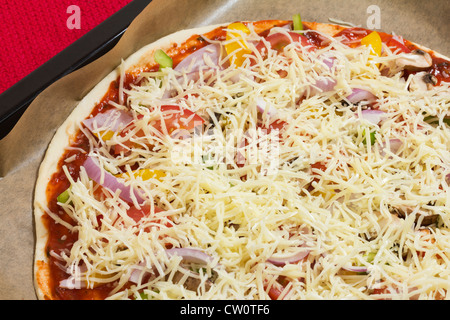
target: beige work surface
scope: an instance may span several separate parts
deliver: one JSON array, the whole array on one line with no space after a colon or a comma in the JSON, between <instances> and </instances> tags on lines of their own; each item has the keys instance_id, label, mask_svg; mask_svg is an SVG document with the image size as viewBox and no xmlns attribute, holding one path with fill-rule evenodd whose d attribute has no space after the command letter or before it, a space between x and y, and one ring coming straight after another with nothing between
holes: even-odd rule
<instances>
[{"instance_id":1,"label":"beige work surface","mask_svg":"<svg viewBox=\"0 0 450 320\"><path fill-rule=\"evenodd\" d=\"M85 67L63 78L49 87L37 97L8 136L0 142L0 300L22 299L29 300L36 299L33 283L34 227L32 203L38 168L48 145L56 130L77 104L97 83L132 53L141 47L175 31L196 27L242 20L291 19L293 14L300 12L304 21L315 21L328 23L330 18L348 22L366 28L371 28L374 16L379 8L379 30L389 33L393 32L407 39L433 49L447 56L450 56L448 19L450 15L450 3L446 0L417 1L413 0L347 0L343 1L323 0L280 0L276 1L252 0L175 0L153 0L145 10L136 18L115 48L99 59Z\"/></svg>"}]
</instances>

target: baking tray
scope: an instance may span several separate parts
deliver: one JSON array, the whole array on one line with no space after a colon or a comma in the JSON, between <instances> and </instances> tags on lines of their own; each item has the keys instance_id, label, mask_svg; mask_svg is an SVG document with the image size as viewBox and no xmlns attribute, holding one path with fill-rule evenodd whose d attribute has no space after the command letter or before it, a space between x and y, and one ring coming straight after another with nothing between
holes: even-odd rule
<instances>
[{"instance_id":1,"label":"baking tray","mask_svg":"<svg viewBox=\"0 0 450 320\"><path fill-rule=\"evenodd\" d=\"M140 48L176 31L202 26L239 20L292 19L291 13L301 12L304 21L319 21L326 22L329 17L364 26L369 15L365 10L371 6L376 5L380 7L383 19L382 30L389 32L394 31L398 34L448 55L450 51L447 41L443 41L448 33L448 19L450 7L448 0L425 1L421 0L347 0L343 1L317 0L279 0L275 1L255 0L153 0L133 21L122 36L120 31L111 34L119 35L120 41L114 48L95 61L61 79L34 99L15 127L6 138L0 141L0 222L0 299L36 299L33 283L33 261L35 245L33 218L33 197L40 164L56 130L66 120L81 99L118 65L123 57L127 57ZM180 314L180 308L165 308L159 305L168 302L158 301L156 306ZM108 30L103 30L107 36L98 36L93 39L104 39L97 44L108 43ZM102 46L98 45L82 55L77 51L76 58L92 54L93 50ZM108 27L118 30L126 30L112 23ZM270 308L270 314L277 314L276 310ZM205 306L204 301L199 303L201 307ZM57 113L53 111L57 105Z\"/></svg>"},{"instance_id":2,"label":"baking tray","mask_svg":"<svg viewBox=\"0 0 450 320\"><path fill-rule=\"evenodd\" d=\"M55 56L31 73L8 89L0 95L0 139L3 139L15 125L23 113L31 103L41 92L55 81L95 60L107 52L114 47L135 17L152 1L150 0L134 0Z\"/></svg>"}]
</instances>

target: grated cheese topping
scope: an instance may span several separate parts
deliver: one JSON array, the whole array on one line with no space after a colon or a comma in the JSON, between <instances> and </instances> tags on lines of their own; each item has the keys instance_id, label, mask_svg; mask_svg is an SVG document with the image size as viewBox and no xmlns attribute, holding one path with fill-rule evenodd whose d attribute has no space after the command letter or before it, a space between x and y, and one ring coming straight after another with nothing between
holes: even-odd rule
<instances>
[{"instance_id":1,"label":"grated cheese topping","mask_svg":"<svg viewBox=\"0 0 450 320\"><path fill-rule=\"evenodd\" d=\"M66 227L78 234L78 240L67 250L51 253L68 276L59 286L70 289L111 286L110 299L437 299L448 297L450 245L449 219L450 129L444 120L449 118L449 84L444 82L425 91L410 88L413 74L407 77L394 65L399 53L383 44L383 56L373 56L369 47L350 48L339 39L320 33L327 45L311 50L294 41L277 52L248 25L250 32L241 34L251 52L241 66L230 65L224 49L226 41L208 41L221 47L219 63L215 64L206 52L194 78L188 69L164 68L159 71L142 73L137 84L128 89L121 84L120 104L111 102L111 108L125 112L133 118L132 123L106 135L112 129L98 124L91 131L80 123L80 128L90 141L89 156L97 160L102 171L113 175L125 185L141 192L146 204L124 202L119 193L92 181L84 167L80 167L80 178L75 180L65 171L71 183L68 201L59 204L75 223ZM194 114L180 119L172 133L161 119L168 116L164 111L165 105L176 105ZM353 89L365 89L376 97L375 101L348 102ZM179 254L169 254L173 248L188 249L186 253L205 254L210 258L193 259ZM130 207L139 210L146 206L149 212L137 222L129 214ZM371 108L383 112L382 120L376 123L364 116ZM134 173L141 169L164 173L147 179ZM198 115L205 122L191 130L184 130ZM274 28L270 34L280 33L290 37L288 28ZM272 121L281 121L285 126L275 131ZM266 49L259 53L256 46L262 40ZM336 84L324 90L323 81Z\"/></svg>"}]
</instances>

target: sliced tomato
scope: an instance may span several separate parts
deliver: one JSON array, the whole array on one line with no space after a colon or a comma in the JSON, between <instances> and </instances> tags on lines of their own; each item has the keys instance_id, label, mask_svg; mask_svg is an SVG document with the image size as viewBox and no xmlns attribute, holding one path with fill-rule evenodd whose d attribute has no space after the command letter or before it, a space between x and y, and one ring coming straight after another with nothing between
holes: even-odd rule
<instances>
[{"instance_id":1,"label":"sliced tomato","mask_svg":"<svg viewBox=\"0 0 450 320\"><path fill-rule=\"evenodd\" d=\"M132 147L137 147L140 145L129 140L127 140L120 144L116 144L114 147L114 154L117 155L121 153L122 152L126 153L130 151ZM141 130L139 130L134 136L135 138L144 137L145 135L143 131ZM127 135L126 134L126 132L125 131L120 134L123 136ZM128 128L127 132L129 130Z\"/></svg>"},{"instance_id":2,"label":"sliced tomato","mask_svg":"<svg viewBox=\"0 0 450 320\"><path fill-rule=\"evenodd\" d=\"M390 289L385 286L378 288L371 289L371 295L383 295L397 293L395 292L394 292ZM386 300L384 299L379 299L382 300Z\"/></svg>"},{"instance_id":3,"label":"sliced tomato","mask_svg":"<svg viewBox=\"0 0 450 320\"><path fill-rule=\"evenodd\" d=\"M258 123L257 127L263 129L268 134L270 134L272 130L277 130L280 136L282 132L287 125L287 122L283 120L279 119L274 119L276 120L273 120L267 125L261 122L260 120L260 123Z\"/></svg>"},{"instance_id":4,"label":"sliced tomato","mask_svg":"<svg viewBox=\"0 0 450 320\"><path fill-rule=\"evenodd\" d=\"M318 162L311 164L311 169L315 169L319 171L325 172L327 168L326 164L325 164L322 162ZM316 172L312 172L312 174L314 177L313 181L318 182L320 179L321 174Z\"/></svg>"},{"instance_id":5,"label":"sliced tomato","mask_svg":"<svg viewBox=\"0 0 450 320\"><path fill-rule=\"evenodd\" d=\"M394 296L402 293L404 289L399 287L393 286L392 285L388 287L388 286L381 284L385 281L380 281L382 282L377 285L380 285L380 287L371 289L370 293L375 299L380 300L391 300L393 299L388 297L382 298L376 296L383 295L394 295ZM419 297L418 293L409 297L409 300L417 300ZM415 288L413 287L408 289L407 290L408 293L412 292Z\"/></svg>"},{"instance_id":6,"label":"sliced tomato","mask_svg":"<svg viewBox=\"0 0 450 320\"><path fill-rule=\"evenodd\" d=\"M279 283L277 283L272 286L272 287L269 288L268 294L271 300L278 300L282 293L284 289L285 288L280 285L276 285Z\"/></svg>"},{"instance_id":7,"label":"sliced tomato","mask_svg":"<svg viewBox=\"0 0 450 320\"><path fill-rule=\"evenodd\" d=\"M127 215L131 218L137 223L140 222L141 219L150 215L151 208L149 204L145 206L141 206L140 208L136 208L135 206L131 206L127 211ZM154 212L157 213L162 212L163 210L156 206L154 208ZM174 225L171 222L167 222L166 226L170 227Z\"/></svg>"},{"instance_id":8,"label":"sliced tomato","mask_svg":"<svg viewBox=\"0 0 450 320\"><path fill-rule=\"evenodd\" d=\"M150 215L150 206L148 205L142 207L139 209L134 206L127 210L127 215L133 219L137 224L144 218ZM154 223L165 226L166 228L170 228L174 226L174 224L172 220L168 215L163 218L154 220ZM159 213L163 211L162 209L155 206L154 211L155 213ZM144 227L143 231L148 233L152 231L152 228L148 227ZM168 249L172 247L172 245L170 242L167 242L163 245ZM163 240L167 235L160 235L159 239Z\"/></svg>"},{"instance_id":9,"label":"sliced tomato","mask_svg":"<svg viewBox=\"0 0 450 320\"><path fill-rule=\"evenodd\" d=\"M271 130L278 130L280 132L284 129L288 122L278 119L269 124L268 129Z\"/></svg>"},{"instance_id":10,"label":"sliced tomato","mask_svg":"<svg viewBox=\"0 0 450 320\"><path fill-rule=\"evenodd\" d=\"M327 168L326 164L325 164L322 162L318 162L311 164L311 168L313 169L317 169L324 172Z\"/></svg>"},{"instance_id":11,"label":"sliced tomato","mask_svg":"<svg viewBox=\"0 0 450 320\"><path fill-rule=\"evenodd\" d=\"M325 172L327 168L326 164L325 164L321 162L318 162L311 164L311 169L315 169L319 171ZM321 174L316 172L312 172L313 180L309 183L308 190L309 191L315 190L314 189L314 187L312 185L313 182L317 182L320 180Z\"/></svg>"},{"instance_id":12,"label":"sliced tomato","mask_svg":"<svg viewBox=\"0 0 450 320\"><path fill-rule=\"evenodd\" d=\"M343 36L341 42L346 45L353 48L361 45L361 40L369 35L371 32L370 30L361 28L347 28L342 31L338 33L335 37ZM411 51L406 44L405 40L398 37L393 37L392 35L382 32L378 32L382 42L392 49L397 50L400 52L409 53Z\"/></svg>"},{"instance_id":13,"label":"sliced tomato","mask_svg":"<svg viewBox=\"0 0 450 320\"><path fill-rule=\"evenodd\" d=\"M287 277L283 276L279 276L275 282L274 282L270 288L268 288L268 284L264 285L266 290L268 289L268 294L271 300L282 300L283 298L281 295L290 281Z\"/></svg>"},{"instance_id":14,"label":"sliced tomato","mask_svg":"<svg viewBox=\"0 0 450 320\"><path fill-rule=\"evenodd\" d=\"M153 124L154 128L162 134L166 132L170 135L176 130L186 130L190 132L196 127L202 125L205 121L200 116L188 109L175 105L161 105L162 119L158 120ZM128 152L133 147L139 146L130 140L129 139L121 144L114 145L114 154L116 155L122 152ZM133 122L120 133L120 136L125 137L129 132L135 128L135 124ZM146 136L142 129L133 134L137 138ZM142 114L137 119L142 119Z\"/></svg>"},{"instance_id":15,"label":"sliced tomato","mask_svg":"<svg viewBox=\"0 0 450 320\"><path fill-rule=\"evenodd\" d=\"M127 215L131 218L137 223L143 218L148 216L150 213L150 206L144 206L140 208L136 208L134 205L127 210ZM162 210L156 207L155 208L155 213L158 212L162 211Z\"/></svg>"},{"instance_id":16,"label":"sliced tomato","mask_svg":"<svg viewBox=\"0 0 450 320\"><path fill-rule=\"evenodd\" d=\"M369 34L371 31L367 29L357 27L354 27L350 28L346 28L344 29L334 36L335 38L339 37L343 37L341 39L341 43L350 47L353 48L357 47L361 45L361 39Z\"/></svg>"},{"instance_id":17,"label":"sliced tomato","mask_svg":"<svg viewBox=\"0 0 450 320\"><path fill-rule=\"evenodd\" d=\"M136 147L136 144L129 139L119 144L114 145L113 152L114 155L118 155L122 152L126 153L130 151L132 147ZM129 125L124 128L119 134L120 137L126 137L129 133L131 131L136 128L135 127L135 123L133 120ZM144 131L140 130L133 135L137 138L145 136ZM139 120L143 118L143 115L138 115L137 119Z\"/></svg>"},{"instance_id":18,"label":"sliced tomato","mask_svg":"<svg viewBox=\"0 0 450 320\"><path fill-rule=\"evenodd\" d=\"M138 223L144 218L150 215L151 208L149 204L145 206L140 207L142 208L137 208L134 206L130 207L127 211L127 215L131 218L137 223ZM168 216L163 219L157 220L156 219L155 223L162 224L166 227L171 228L169 227L173 227L173 223ZM154 212L157 213L162 212L163 210L155 206L154 208ZM146 232L150 232L150 229L148 227L143 230Z\"/></svg>"},{"instance_id":19,"label":"sliced tomato","mask_svg":"<svg viewBox=\"0 0 450 320\"><path fill-rule=\"evenodd\" d=\"M164 105L160 107L163 114L163 118L153 126L162 133L165 131L162 126L163 126L162 121L166 129L169 134L173 133L176 129L191 131L196 127L201 125L205 122L200 116L188 109L183 108L177 105Z\"/></svg>"},{"instance_id":20,"label":"sliced tomato","mask_svg":"<svg viewBox=\"0 0 450 320\"><path fill-rule=\"evenodd\" d=\"M404 40L401 40L393 37L387 41L386 45L394 51L399 51L399 53L410 53L411 51L406 45Z\"/></svg>"}]
</instances>

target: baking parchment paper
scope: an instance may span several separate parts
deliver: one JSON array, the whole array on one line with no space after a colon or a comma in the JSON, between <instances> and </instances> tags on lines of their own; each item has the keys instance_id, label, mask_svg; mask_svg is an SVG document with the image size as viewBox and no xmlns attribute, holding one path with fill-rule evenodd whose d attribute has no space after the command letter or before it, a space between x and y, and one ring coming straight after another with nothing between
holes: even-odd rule
<instances>
[{"instance_id":1,"label":"baking parchment paper","mask_svg":"<svg viewBox=\"0 0 450 320\"><path fill-rule=\"evenodd\" d=\"M104 77L132 53L145 45L174 32L185 29L240 20L291 19L293 14L300 13L304 21L330 22L330 17L334 21L350 22L354 25L400 35L407 39L433 49L447 56L450 56L449 31L450 3L446 0L421 1L417 0L348 0L344 1L308 0L280 0L276 1L252 0L153 0L132 23L119 42L111 51L92 63L70 74L51 85L36 98L10 133L0 143L0 300L36 300L33 282L34 237L33 197L38 168L48 145L56 130L82 98Z\"/></svg>"}]
</instances>

